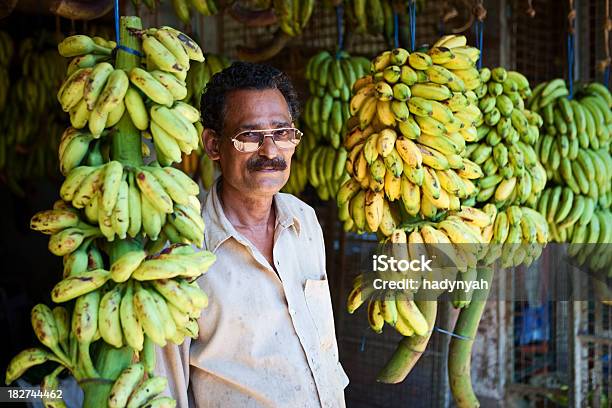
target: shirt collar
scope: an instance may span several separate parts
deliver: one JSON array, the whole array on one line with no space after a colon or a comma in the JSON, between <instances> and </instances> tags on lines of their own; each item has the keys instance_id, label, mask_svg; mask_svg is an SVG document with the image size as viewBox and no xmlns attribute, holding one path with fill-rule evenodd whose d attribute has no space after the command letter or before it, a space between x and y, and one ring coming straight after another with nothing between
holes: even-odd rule
<instances>
[{"instance_id":1,"label":"shirt collar","mask_svg":"<svg viewBox=\"0 0 612 408\"><path fill-rule=\"evenodd\" d=\"M219 196L218 188L221 178L220 176L215 182L209 191L204 201L203 210L203 216L206 225L205 236L206 248L210 251L215 252L218 247L229 238L233 237L244 245L248 245L227 218L223 210ZM276 223L284 229L292 226L299 237L300 231L300 222L296 213L290 207L287 197L283 194L276 194L273 201L276 208Z\"/></svg>"}]
</instances>

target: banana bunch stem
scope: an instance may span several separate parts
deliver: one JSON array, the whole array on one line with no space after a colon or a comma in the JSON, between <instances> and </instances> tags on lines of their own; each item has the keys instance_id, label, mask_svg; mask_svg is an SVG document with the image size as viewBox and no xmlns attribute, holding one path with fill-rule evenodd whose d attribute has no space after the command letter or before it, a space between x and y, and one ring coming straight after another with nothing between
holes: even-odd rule
<instances>
[{"instance_id":1,"label":"banana bunch stem","mask_svg":"<svg viewBox=\"0 0 612 408\"><path fill-rule=\"evenodd\" d=\"M418 308L427 320L428 326L432 328L426 335L422 336L417 335L409 337L404 337L399 343L394 353L390 359L379 373L377 377L378 382L393 384L402 382L407 376L419 360L426 348L432 333L436 318L437 312L437 301L422 301L417 303Z\"/></svg>"},{"instance_id":2,"label":"banana bunch stem","mask_svg":"<svg viewBox=\"0 0 612 408\"><path fill-rule=\"evenodd\" d=\"M113 136L112 145L112 153L113 159L119 161L124 165L139 166L143 164L141 148L141 137L140 133L131 120L129 114L124 114L116 128L116 132ZM121 17L120 26L120 45L141 52L140 39L129 31L134 29L141 30L142 24L139 17L131 16ZM134 67L138 66L140 57L122 50L117 50L116 65L116 69L122 69L128 72Z\"/></svg>"},{"instance_id":3,"label":"banana bunch stem","mask_svg":"<svg viewBox=\"0 0 612 408\"><path fill-rule=\"evenodd\" d=\"M84 392L84 408L93 408L105 406L114 381L121 372L131 363L134 351L129 346L117 349L102 342L96 353L95 363L100 377L112 381L95 381L83 383L82 388ZM139 166L143 164L140 133L131 121L130 117L126 112L116 127L116 132L112 137L112 159L120 162L125 166ZM129 31L132 29L142 30L142 24L140 18L132 16L125 16L120 19L120 44L128 48L140 51L140 40ZM132 240L118 240L108 244L107 252L112 262L131 250L143 248L140 243ZM128 72L134 67L139 65L139 57L130 53L118 50L116 61L116 68L123 69Z\"/></svg>"},{"instance_id":4,"label":"banana bunch stem","mask_svg":"<svg viewBox=\"0 0 612 408\"><path fill-rule=\"evenodd\" d=\"M462 309L455 325L454 334L462 337L452 337L449 348L448 361L448 369L449 381L453 397L458 408L471 408L480 406L478 399L473 390L471 379L471 354L474 340L485 305L489 289L474 290L474 299L486 299L484 300L473 300L468 307ZM484 279L490 284L492 280L493 272L492 268L480 268L478 271L477 280Z\"/></svg>"},{"instance_id":5,"label":"banana bunch stem","mask_svg":"<svg viewBox=\"0 0 612 408\"><path fill-rule=\"evenodd\" d=\"M119 375L132 361L133 350L129 347L125 347L117 349L103 342L102 341L98 349L96 365L99 369L99 374L102 379L111 379L111 381L95 381L82 383L81 386L85 394L83 408L105 406L109 394L113 386L113 382Z\"/></svg>"}]
</instances>

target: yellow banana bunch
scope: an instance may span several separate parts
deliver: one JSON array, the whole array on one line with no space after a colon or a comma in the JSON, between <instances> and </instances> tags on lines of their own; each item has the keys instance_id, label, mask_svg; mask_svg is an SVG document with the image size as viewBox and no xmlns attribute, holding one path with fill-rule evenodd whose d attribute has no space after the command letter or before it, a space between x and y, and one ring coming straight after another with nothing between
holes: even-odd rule
<instances>
[{"instance_id":1,"label":"yellow banana bunch","mask_svg":"<svg viewBox=\"0 0 612 408\"><path fill-rule=\"evenodd\" d=\"M481 84L480 76L474 65L479 56L478 50L466 46L465 37L451 36L439 41L427 52L412 52L399 48L380 53L370 64L370 74L355 81L349 107L350 117L346 124L344 147L348 150L346 169L351 178L340 187L338 198L341 219L347 231L380 231L382 235L389 236L397 225L408 219L436 219L446 212L460 209L462 205L473 204L478 191L476 183L483 175L480 165L468 159L466 144L477 138L477 128L482 122L483 116L478 107L476 95L473 90ZM376 204L382 208L384 222L354 222L364 218L361 213L367 206L360 203L366 197L358 194L359 190L380 192L385 205Z\"/></svg>"},{"instance_id":2,"label":"yellow banana bunch","mask_svg":"<svg viewBox=\"0 0 612 408\"><path fill-rule=\"evenodd\" d=\"M539 129L542 125L542 117L537 113L525 109L525 99L532 94L528 81L522 74L498 67L493 69L483 68L479 73L482 84L475 89L480 110L484 116L477 129L475 137L468 144L466 149L470 160L481 166L484 176L475 183L478 190L475 201L480 203L493 202L499 207L515 204L527 204L533 207L546 183L546 172L539 159L536 150L540 140Z\"/></svg>"},{"instance_id":3,"label":"yellow banana bunch","mask_svg":"<svg viewBox=\"0 0 612 408\"><path fill-rule=\"evenodd\" d=\"M308 154L310 154L310 146L306 141L307 136L302 138L302 142L297 146L296 151L291 161L291 168L289 178L287 182L281 191L298 196L304 191L308 182L308 173L310 167L303 158ZM309 135L308 131L306 131L304 135ZM310 138L307 140L311 141L314 139ZM327 188L327 183L324 187Z\"/></svg>"},{"instance_id":4,"label":"yellow banana bunch","mask_svg":"<svg viewBox=\"0 0 612 408\"><path fill-rule=\"evenodd\" d=\"M61 56L72 58L66 78L57 93L62 109L70 114L72 126L56 138L60 169L65 178L60 189L61 200L55 202L52 209L35 214L30 221L31 228L50 236L49 251L63 258L63 278L51 289L51 298L55 303L71 302L52 309L42 304L36 305L30 314L34 332L45 348L29 349L16 356L8 366L6 381L10 384L32 366L52 361L60 365L43 380L42 389L57 388L57 375L66 368L78 380L104 377L117 381L112 392L93 392L92 405L140 407L144 405L162 407L176 405L174 399L158 396L167 386L166 379L153 376L155 348L171 342L181 344L186 336L197 337L198 331L197 318L208 303L208 297L195 282L216 259L209 251L196 252L192 244L202 247L205 227L198 198L199 186L189 176L169 165L199 147L199 131L194 124L199 121L199 110L182 100L189 96L185 82L190 60L203 61L203 54L195 42L171 27L143 30L122 40L121 44L144 52L144 58L114 59L116 44L99 37L77 35L66 38L58 46ZM143 160L152 153L142 139L143 133L153 138L157 160ZM43 98L36 87L20 85L18 92L29 93L30 98ZM107 353L111 348L131 347L134 353ZM8 54L0 33L0 61ZM113 127L114 138L101 138L107 128ZM46 399L45 406L63 406L63 402ZM99 341L106 343L109 347L89 347ZM32 65L30 60L22 68L30 73ZM41 79L47 82L53 77L41 73ZM133 20L121 18L120 24L125 28L126 23ZM26 135L32 130L25 126L20 132ZM44 102L30 102L30 107Z\"/></svg>"},{"instance_id":5,"label":"yellow banana bunch","mask_svg":"<svg viewBox=\"0 0 612 408\"><path fill-rule=\"evenodd\" d=\"M491 236L490 245L486 246L487 252L484 259L484 263L489 265L499 261L502 268L514 267L522 264L529 266L534 260L538 259L544 247L550 238L550 232L549 225L544 217L537 211L528 207L510 206L504 211L498 213L495 220L495 224L490 232Z\"/></svg>"},{"instance_id":6,"label":"yellow banana bunch","mask_svg":"<svg viewBox=\"0 0 612 408\"><path fill-rule=\"evenodd\" d=\"M491 203L482 210L471 207L464 207L451 213L438 223L427 222L413 225L408 231L396 228L392 230L387 242L391 247L391 254L398 261L402 260L410 263L430 260L431 266L420 270L411 268L407 271L392 270L374 271L373 276L361 275L356 278L347 300L347 310L352 313L363 304L367 302L368 323L375 332L380 333L385 323L391 325L403 336L424 335L433 328L420 311L418 305L412 299L420 294L432 299L442 294L441 290L421 287L423 280L475 280L469 277L476 268L478 261L484 257L497 213L495 208ZM374 286L377 279L388 282L393 281L398 284L408 279L411 283L399 289L381 289ZM471 292L467 292L455 303L463 308L468 305ZM370 212L374 210L368 202L375 199L370 191L365 199ZM366 223L371 222L372 215L366 214Z\"/></svg>"},{"instance_id":7,"label":"yellow banana bunch","mask_svg":"<svg viewBox=\"0 0 612 408\"><path fill-rule=\"evenodd\" d=\"M199 188L197 184L181 171L172 167L145 167L129 170L116 161L112 161L100 166L77 166L69 172L60 190L60 196L77 209L85 209L86 220L99 226L97 233L102 233L110 242L117 238L134 237L143 230L148 237L155 241L161 236L176 243L187 241L202 246L204 225L200 213L200 205L197 198ZM166 220L170 225L166 229L164 224Z\"/></svg>"}]
</instances>

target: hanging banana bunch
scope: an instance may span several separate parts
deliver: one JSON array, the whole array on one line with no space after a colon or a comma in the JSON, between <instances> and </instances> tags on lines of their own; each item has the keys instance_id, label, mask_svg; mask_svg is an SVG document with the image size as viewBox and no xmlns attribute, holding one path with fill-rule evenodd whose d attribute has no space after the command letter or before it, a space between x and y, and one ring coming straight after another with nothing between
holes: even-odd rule
<instances>
[{"instance_id":1,"label":"hanging banana bunch","mask_svg":"<svg viewBox=\"0 0 612 408\"><path fill-rule=\"evenodd\" d=\"M476 127L482 124L483 119L474 90L480 86L480 77L474 66L480 51L466 45L466 38L462 36L444 36L427 52L409 52L401 48L383 52L372 61L371 74L356 81L349 109L352 116L347 123L348 133L343 141L348 153L346 168L351 177L340 188L337 196L340 218L344 223L345 230L379 232L384 236L389 236L398 224L410 218L436 220L446 212L474 204L478 192L475 182L484 175L480 166L467 158L466 143L477 139Z\"/></svg>"},{"instance_id":2,"label":"hanging banana bunch","mask_svg":"<svg viewBox=\"0 0 612 408\"><path fill-rule=\"evenodd\" d=\"M409 4L411 0L344 0L344 8L349 22L355 33L364 34L375 36L383 35L385 39L386 44L391 47L395 44L395 40L394 36L395 32L394 11L404 17L408 9ZM416 0L416 11L421 12L425 7L425 0ZM402 26L397 28L401 30Z\"/></svg>"},{"instance_id":3,"label":"hanging banana bunch","mask_svg":"<svg viewBox=\"0 0 612 408\"><path fill-rule=\"evenodd\" d=\"M588 243L610 243L605 227L609 224L600 225L599 218L594 214L607 214L612 203L612 157L610 153L610 125L612 125L612 98L607 88L597 83L586 84L578 88L572 100L567 99L569 92L563 80L557 79L541 84L535 88L529 104L532 109L537 110L543 118L545 129L544 135L536 146L536 152L546 171L550 182L548 187L544 190L535 207L547 219L552 238L558 242L567 242L575 244ZM594 257L593 265L600 265L599 257Z\"/></svg>"},{"instance_id":4,"label":"hanging banana bunch","mask_svg":"<svg viewBox=\"0 0 612 408\"><path fill-rule=\"evenodd\" d=\"M0 130L2 134L0 141L0 168L4 173L3 181L18 195L24 194L24 181L56 176L57 161L54 153L57 148L57 139L48 136L53 132L60 133L64 125L63 115L49 96L55 94L61 83L66 66L65 61L52 48L49 39L55 36L42 32L35 37L29 37L22 40L15 46L7 33L0 34L0 71L4 70L5 74L0 76ZM12 73L18 73L18 77L11 78L8 70L11 59L19 66L19 70L12 70ZM12 104L6 104L7 97L11 100Z\"/></svg>"},{"instance_id":5,"label":"hanging banana bunch","mask_svg":"<svg viewBox=\"0 0 612 408\"><path fill-rule=\"evenodd\" d=\"M568 238L566 242L571 243L568 247L568 254L576 260L579 265L586 265L593 271L604 271L604 275L601 279L605 286L605 279L612 277L612 270L610 267L612 261L608 244L612 243L612 214L610 209L605 209L599 208L589 216L581 217L568 233Z\"/></svg>"},{"instance_id":6,"label":"hanging banana bunch","mask_svg":"<svg viewBox=\"0 0 612 408\"><path fill-rule=\"evenodd\" d=\"M313 12L315 4L315 0L272 0L278 23L283 32L292 37L300 35L307 24Z\"/></svg>"},{"instance_id":7,"label":"hanging banana bunch","mask_svg":"<svg viewBox=\"0 0 612 408\"><path fill-rule=\"evenodd\" d=\"M530 96L531 92L527 79L520 73L513 71L507 71L501 67L490 69L485 67L479 72L482 83L475 91L479 99L479 107L484 116L484 121L477 129L477 141L468 145L469 158L483 169L484 177L476 183L478 189L477 202L494 202L499 208L514 204L526 204L534 207L546 183L546 171L540 162L534 148L539 140L539 128L544 124L539 114L525 109L524 100Z\"/></svg>"},{"instance_id":8,"label":"hanging banana bunch","mask_svg":"<svg viewBox=\"0 0 612 408\"><path fill-rule=\"evenodd\" d=\"M66 178L60 189L60 198L51 209L32 216L30 227L49 236L48 248L53 254L63 257L63 277L51 291L51 299L58 304L54 309L40 303L32 309L32 326L42 346L24 350L10 361L6 374L6 383L10 384L31 367L51 360L59 365L43 382L43 388L52 388L60 372L67 369L78 381L89 378L106 378L114 381L112 390L94 385L85 386L85 407L114 406L142 407L149 406L176 406L174 399L160 395L166 387L167 379L153 376L155 365L155 347L182 343L186 337L198 337L197 319L209 301L196 281L214 262L215 256L207 251L196 252L194 246L203 246L204 222L200 214L199 187L189 176L170 165L181 160L181 152L190 152L199 144L194 124L200 118L198 109L182 101L187 94L185 79L191 60L203 61L203 55L198 45L182 33L170 27L140 30L140 19L125 16L121 21L122 46L133 51L113 50L115 43L96 41L88 36L76 35L65 39L58 46L61 55L72 59L57 97L63 110L70 113L71 125L62 135L59 145L60 169ZM142 145L142 136L152 137L157 159L146 158L147 148ZM143 58L136 56L142 50Z\"/></svg>"},{"instance_id":9,"label":"hanging banana bunch","mask_svg":"<svg viewBox=\"0 0 612 408\"><path fill-rule=\"evenodd\" d=\"M186 78L187 94L184 101L200 110L200 104L201 96L207 84L212 76L231 65L231 61L224 56L212 54L206 54L203 62L194 62L191 67ZM205 190L209 190L213 183L216 175L214 164L200 146L189 155L183 154L183 159L180 164L181 170L195 179L199 178ZM201 137L201 127L199 121L195 124L198 131L198 136Z\"/></svg>"},{"instance_id":10,"label":"hanging banana bunch","mask_svg":"<svg viewBox=\"0 0 612 408\"><path fill-rule=\"evenodd\" d=\"M368 300L368 319L370 326L375 332L381 333L385 322L405 337L424 336L432 331L432 322L426 323L428 319L421 314L419 309L411 299L417 297L421 288L406 290L406 300L396 290L393 296L386 296L373 288L372 279L381 277L387 280L399 280L409 278L416 281L423 279L438 279L473 281L478 262L486 255L488 246L493 236L493 226L497 211L494 205L488 203L482 210L468 207L456 212L452 212L441 222L425 222L414 224L408 232L403 229L395 229L390 238L391 250L395 259L445 259L433 267L433 272L417 272L411 271L404 274L399 273L375 272L374 277L368 278L364 275L359 275L355 280L347 301L347 311L352 313ZM457 291L452 294L459 297L453 300L456 307L466 307L471 300L472 292L463 292ZM421 298L431 299L431 294Z\"/></svg>"},{"instance_id":11,"label":"hanging banana bunch","mask_svg":"<svg viewBox=\"0 0 612 408\"><path fill-rule=\"evenodd\" d=\"M194 11L203 16L211 16L216 15L219 11L219 2L216 0L171 0L172 7L177 18L184 24L190 24ZM131 0L132 4L136 10L139 10L142 3L151 12L157 12L158 3L162 3L157 0Z\"/></svg>"},{"instance_id":12,"label":"hanging banana bunch","mask_svg":"<svg viewBox=\"0 0 612 408\"><path fill-rule=\"evenodd\" d=\"M3 111L6 105L10 85L9 76L9 68L14 52L15 46L13 41L9 34L4 31L0 31L0 111Z\"/></svg>"},{"instance_id":13,"label":"hanging banana bunch","mask_svg":"<svg viewBox=\"0 0 612 408\"><path fill-rule=\"evenodd\" d=\"M267 43L255 47L237 46L237 53L238 59L253 62L259 62L271 59L276 55L287 45L291 38L301 35L312 15L316 1L314 0L271 0L273 1L255 2L263 4L255 4L254 7L247 7L241 11L232 6L230 14L236 19L250 26L266 26L278 24L278 29Z\"/></svg>"},{"instance_id":14,"label":"hanging banana bunch","mask_svg":"<svg viewBox=\"0 0 612 408\"><path fill-rule=\"evenodd\" d=\"M346 131L346 124L350 116L349 107L351 88L356 80L369 71L370 62L362 57L353 57L344 51L337 53L336 58L326 51L322 51L311 58L306 67L306 78L309 82L310 97L305 104L303 117L304 133L304 140L300 149L300 159L296 165L302 167L301 173L305 173L311 185L316 188L319 196L322 200L327 200L336 196L339 186L348 179L345 169L345 165L347 158L347 150L341 146L342 136ZM301 175L295 175L302 181Z\"/></svg>"},{"instance_id":15,"label":"hanging banana bunch","mask_svg":"<svg viewBox=\"0 0 612 408\"><path fill-rule=\"evenodd\" d=\"M291 159L291 165L289 179L281 191L287 193L298 196L304 191L308 183L308 172L309 166L307 162L305 161L306 153L312 151L310 150L316 147L310 145L315 139L305 133L300 144L296 148L295 152Z\"/></svg>"}]
</instances>

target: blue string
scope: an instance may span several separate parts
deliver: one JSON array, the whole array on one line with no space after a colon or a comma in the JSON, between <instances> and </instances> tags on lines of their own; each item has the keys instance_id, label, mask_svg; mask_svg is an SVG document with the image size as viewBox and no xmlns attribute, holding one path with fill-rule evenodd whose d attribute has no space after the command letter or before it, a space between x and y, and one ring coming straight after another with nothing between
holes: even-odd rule
<instances>
[{"instance_id":1,"label":"blue string","mask_svg":"<svg viewBox=\"0 0 612 408\"><path fill-rule=\"evenodd\" d=\"M414 51L416 47L416 3L414 0L410 0L408 7L408 11L410 22L410 27L411 51Z\"/></svg>"},{"instance_id":2,"label":"blue string","mask_svg":"<svg viewBox=\"0 0 612 408\"><path fill-rule=\"evenodd\" d=\"M483 53L483 41L484 23L483 21L477 20L475 24L476 38L477 46L480 52L480 54L479 59L477 64L479 71L482 67Z\"/></svg>"},{"instance_id":3,"label":"blue string","mask_svg":"<svg viewBox=\"0 0 612 408\"><path fill-rule=\"evenodd\" d=\"M115 41L117 45L115 49L120 50L143 58L143 54L138 51L128 47L120 45L120 29L119 6L119 0L115 0L114 5L114 9L115 31Z\"/></svg>"},{"instance_id":4,"label":"blue string","mask_svg":"<svg viewBox=\"0 0 612 408\"><path fill-rule=\"evenodd\" d=\"M360 348L360 352L364 352L365 348L366 337L367 336L363 335L361 341Z\"/></svg>"},{"instance_id":5,"label":"blue string","mask_svg":"<svg viewBox=\"0 0 612 408\"><path fill-rule=\"evenodd\" d=\"M398 13L394 11L393 15L394 21L394 48L398 48L399 46L399 18Z\"/></svg>"},{"instance_id":6,"label":"blue string","mask_svg":"<svg viewBox=\"0 0 612 408\"><path fill-rule=\"evenodd\" d=\"M567 43L568 67L568 76L569 90L568 99L572 100L573 96L573 89L574 61L575 57L574 56L574 35L570 32L569 34L568 32Z\"/></svg>"},{"instance_id":7,"label":"blue string","mask_svg":"<svg viewBox=\"0 0 612 408\"><path fill-rule=\"evenodd\" d=\"M343 49L344 45L343 19L344 10L342 4L336 7L337 28L338 40L338 49L336 55L336 59L340 59L340 53Z\"/></svg>"},{"instance_id":8,"label":"blue string","mask_svg":"<svg viewBox=\"0 0 612 408\"><path fill-rule=\"evenodd\" d=\"M607 87L609 87L610 73L610 65L608 65L605 70L604 73L604 85Z\"/></svg>"},{"instance_id":9,"label":"blue string","mask_svg":"<svg viewBox=\"0 0 612 408\"><path fill-rule=\"evenodd\" d=\"M440 328L436 326L434 327L438 332L463 340L475 340L472 338L468 337L459 335L454 333Z\"/></svg>"},{"instance_id":10,"label":"blue string","mask_svg":"<svg viewBox=\"0 0 612 408\"><path fill-rule=\"evenodd\" d=\"M119 12L119 0L115 0L114 5L114 10L115 30L115 36L117 45L121 44L120 43L120 33Z\"/></svg>"}]
</instances>

